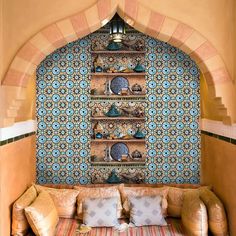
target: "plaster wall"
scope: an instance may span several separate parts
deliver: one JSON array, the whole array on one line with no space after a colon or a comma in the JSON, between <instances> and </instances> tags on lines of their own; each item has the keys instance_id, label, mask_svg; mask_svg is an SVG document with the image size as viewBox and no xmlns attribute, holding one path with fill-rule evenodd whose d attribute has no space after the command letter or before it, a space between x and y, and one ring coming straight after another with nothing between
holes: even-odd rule
<instances>
[{"instance_id":1,"label":"plaster wall","mask_svg":"<svg viewBox=\"0 0 236 236\"><path fill-rule=\"evenodd\" d=\"M201 118L203 118L213 120L221 121L224 115L226 115L226 110L222 110L221 114L219 111L217 102L212 98L209 95L209 89L207 85L206 81L202 73L200 73L200 102L201 114Z\"/></svg>"},{"instance_id":2,"label":"plaster wall","mask_svg":"<svg viewBox=\"0 0 236 236\"><path fill-rule=\"evenodd\" d=\"M149 8L151 5L153 10L188 24L200 32L213 43L225 61L231 76L235 76L236 70L234 64L233 51L234 39L236 35L233 31L234 21L231 20L234 15L235 1L233 0L201 0L197 1L181 0L176 1L168 0L151 0L147 1L143 0L138 0L144 5ZM49 1L45 0L40 1L30 0L1 0L3 24L2 29L4 33L2 40L3 51L2 52L4 56L2 72L5 72L10 62L17 51L22 45L28 39L41 29L51 23L76 13L92 5L97 1L93 0L82 1L68 0L66 5L63 0L53 0ZM2 79L3 74L1 74Z\"/></svg>"},{"instance_id":3,"label":"plaster wall","mask_svg":"<svg viewBox=\"0 0 236 236\"><path fill-rule=\"evenodd\" d=\"M27 88L26 86L26 91L25 93L26 99L24 99L17 114L17 116L15 120L17 122L29 120L35 120L36 118L35 114L36 98L36 76L34 73L34 76L30 79Z\"/></svg>"},{"instance_id":4,"label":"plaster wall","mask_svg":"<svg viewBox=\"0 0 236 236\"><path fill-rule=\"evenodd\" d=\"M36 165L35 150L35 141L35 136L31 136L15 142L10 143L0 147L0 210L0 235L5 236L10 235L11 217L11 208L12 204L25 190L32 182L35 182Z\"/></svg>"},{"instance_id":5,"label":"plaster wall","mask_svg":"<svg viewBox=\"0 0 236 236\"><path fill-rule=\"evenodd\" d=\"M148 8L152 5L152 10L156 11L187 24L202 33L216 48L223 59L232 78L234 79L236 75L236 68L234 63L236 47L234 43L236 36L236 31L233 27L236 21L234 13L236 9L234 0L201 0L197 1L181 0L177 1L165 0L151 0L149 1L139 0L140 3ZM92 0L84 1L79 1L71 0L65 5L63 0L42 1L36 2L33 0L24 0L20 1L14 0L1 0L2 14L1 28L4 33L1 38L2 63L0 69L0 81L3 77L9 64L20 47L31 37L37 32L46 26L58 20L69 16L93 5L96 1ZM234 123L236 120L236 110L234 101L236 100L236 86L228 83L221 86L221 95L225 97L225 102Z\"/></svg>"},{"instance_id":6,"label":"plaster wall","mask_svg":"<svg viewBox=\"0 0 236 236\"><path fill-rule=\"evenodd\" d=\"M236 182L235 168L236 164L236 160L235 156L236 150L236 145L205 135L201 136L202 145L201 168L201 184L211 185L216 193L223 202L225 206L229 222L230 232L230 236L236 236L236 200L235 196L236 192L235 186Z\"/></svg>"}]
</instances>

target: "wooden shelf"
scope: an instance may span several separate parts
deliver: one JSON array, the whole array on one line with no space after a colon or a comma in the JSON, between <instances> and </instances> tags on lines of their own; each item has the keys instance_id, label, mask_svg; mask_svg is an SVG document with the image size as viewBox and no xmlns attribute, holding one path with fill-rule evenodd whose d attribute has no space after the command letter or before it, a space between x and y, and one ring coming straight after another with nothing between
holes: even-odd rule
<instances>
[{"instance_id":1,"label":"wooden shelf","mask_svg":"<svg viewBox=\"0 0 236 236\"><path fill-rule=\"evenodd\" d=\"M94 121L105 120L115 120L119 121L117 120L123 120L121 121L126 120L141 121L145 121L145 117L91 117L92 122L94 119Z\"/></svg>"},{"instance_id":2,"label":"wooden shelf","mask_svg":"<svg viewBox=\"0 0 236 236\"><path fill-rule=\"evenodd\" d=\"M123 162L113 161L109 162L101 161L94 161L92 162L91 160L91 164L95 166L128 166L132 165L133 166L145 166L145 161L143 160L141 161L131 161Z\"/></svg>"},{"instance_id":3,"label":"wooden shelf","mask_svg":"<svg viewBox=\"0 0 236 236\"><path fill-rule=\"evenodd\" d=\"M127 100L144 100L146 99L146 95L144 94L140 94L142 95L89 95L91 96L91 100L124 100L122 99Z\"/></svg>"},{"instance_id":4,"label":"wooden shelf","mask_svg":"<svg viewBox=\"0 0 236 236\"><path fill-rule=\"evenodd\" d=\"M95 72L91 72L90 75L95 76L145 76L146 74L146 72L142 72L138 73L134 72L124 73L121 72L117 73L111 73L103 72L99 72L93 73Z\"/></svg>"},{"instance_id":5,"label":"wooden shelf","mask_svg":"<svg viewBox=\"0 0 236 236\"><path fill-rule=\"evenodd\" d=\"M130 143L145 143L145 139L91 139L91 143L115 143L119 142Z\"/></svg>"},{"instance_id":6,"label":"wooden shelf","mask_svg":"<svg viewBox=\"0 0 236 236\"><path fill-rule=\"evenodd\" d=\"M118 50L114 51L106 50L99 50L97 51L91 51L92 54L144 54L147 52L145 51L140 51L124 50Z\"/></svg>"}]
</instances>

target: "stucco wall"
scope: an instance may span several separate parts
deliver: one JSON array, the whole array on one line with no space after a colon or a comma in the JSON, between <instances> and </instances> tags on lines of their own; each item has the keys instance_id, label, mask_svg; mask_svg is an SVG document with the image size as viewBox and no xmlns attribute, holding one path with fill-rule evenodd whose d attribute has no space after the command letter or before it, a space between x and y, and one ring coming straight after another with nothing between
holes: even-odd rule
<instances>
[{"instance_id":1,"label":"stucco wall","mask_svg":"<svg viewBox=\"0 0 236 236\"><path fill-rule=\"evenodd\" d=\"M223 59L232 78L235 79L236 75L236 68L234 63L236 48L234 42L236 38L236 31L234 25L236 21L234 14L236 9L234 0L201 0L197 1L181 0L176 1L168 0L151 0L147 1L143 0L138 1L147 7L152 6L152 10L156 11L185 23L197 30L211 42L216 48ZM4 32L1 45L1 55L0 80L2 79L10 63L17 51L27 40L44 27L58 20L69 16L93 5L97 1L91 0L83 1L69 0L65 5L63 0L55 0L49 1L43 0L36 3L32 0L24 0L20 1L14 0L1 0L3 10L2 12L2 31ZM234 122L236 122L236 109L234 104L231 100L236 100L236 86L230 90L231 84L221 85L222 95L226 94L225 99L229 110Z\"/></svg>"},{"instance_id":2,"label":"stucco wall","mask_svg":"<svg viewBox=\"0 0 236 236\"><path fill-rule=\"evenodd\" d=\"M201 175L201 183L212 186L214 191L224 203L226 209L229 222L230 230L230 236L236 236L236 197L235 199L236 190L235 186L236 182L235 168L236 164L236 160L235 156L236 150L236 145L211 137L202 134L202 140Z\"/></svg>"},{"instance_id":3,"label":"stucco wall","mask_svg":"<svg viewBox=\"0 0 236 236\"><path fill-rule=\"evenodd\" d=\"M138 0L148 7L152 6L152 9L179 20L188 24L200 32L212 42L219 52L224 60L231 76L235 79L236 75L235 57L236 53L236 26L236 13L236 4L235 0L180 0L176 1L170 0ZM64 0L43 0L39 1L31 0L0 0L0 49L1 53L0 62L0 81L7 69L9 64L17 51L28 39L45 26L55 21L66 17L78 12L87 7L91 6L96 0L79 1L77 0L68 0L66 6ZM235 175L232 169L235 169L236 164L234 159L236 151L232 144L226 144L222 141L212 141L212 138L207 138L203 142L203 166L202 170L203 178L203 182L212 184L223 200L226 205L231 223L231 235L236 235L235 231L236 227L233 223L236 219L235 213L231 209L235 208L231 186L235 185ZM26 158L25 153L19 154L20 147L25 150L26 144L19 141L10 145L14 145L12 150L8 149L9 145L3 148L5 157L1 155L0 161L4 160L5 165L3 166L9 175L4 179L0 180L9 183L9 187L14 186L15 181L9 181L10 177L14 178L21 173L31 170L36 165L27 166L23 166L17 169L17 175L11 175L8 170L15 169L21 160L21 155ZM10 200L6 203L12 202L24 188L21 186L17 193L13 193ZM29 119L30 114L24 117L24 108L17 120ZM231 97L232 99L231 106L235 106L235 102L233 99L236 93L236 86L234 86L234 93ZM31 100L33 96L29 96L24 106L32 105ZM227 87L221 86L227 94ZM5 232L0 232L0 235L9 235ZM216 162L214 173L208 170L212 170ZM28 184L28 180L24 180L24 185ZM225 178L215 180L223 175ZM1 218L0 223L6 224ZM9 214L9 209L6 210L7 214ZM226 174L230 176L227 180ZM227 196L229 190L231 195ZM11 158L8 157L13 153ZM31 90L32 83L29 88Z\"/></svg>"},{"instance_id":4,"label":"stucco wall","mask_svg":"<svg viewBox=\"0 0 236 236\"><path fill-rule=\"evenodd\" d=\"M35 119L35 115L36 97L36 76L34 73L34 75L30 80L27 87L26 86L26 91L25 93L26 99L24 99L17 114L15 121L18 122L28 120Z\"/></svg>"},{"instance_id":5,"label":"stucco wall","mask_svg":"<svg viewBox=\"0 0 236 236\"><path fill-rule=\"evenodd\" d=\"M10 236L10 231L11 207L13 202L22 194L31 183L35 181L35 171L36 167L35 148L31 148L35 146L35 136L31 136L15 142L10 143L0 147L0 210L0 236Z\"/></svg>"},{"instance_id":6,"label":"stucco wall","mask_svg":"<svg viewBox=\"0 0 236 236\"><path fill-rule=\"evenodd\" d=\"M218 50L225 61L231 75L235 75L236 67L235 69L233 58L233 49L235 33L233 33L233 26L234 22L232 21L234 5L235 0L201 0L197 1L181 0L176 1L170 0L151 0L147 1L143 0L138 0L140 2L148 7L152 6L152 9L163 14L174 18L188 24L200 32L209 39ZM66 5L63 0L53 0L49 1L45 0L35 2L32 0L2 0L3 12L3 29L4 33L3 38L3 53L4 57L3 64L3 71L5 71L11 60L21 45L32 36L41 29L51 23L71 15L91 6L96 0L79 1L73 0L68 0Z\"/></svg>"}]
</instances>

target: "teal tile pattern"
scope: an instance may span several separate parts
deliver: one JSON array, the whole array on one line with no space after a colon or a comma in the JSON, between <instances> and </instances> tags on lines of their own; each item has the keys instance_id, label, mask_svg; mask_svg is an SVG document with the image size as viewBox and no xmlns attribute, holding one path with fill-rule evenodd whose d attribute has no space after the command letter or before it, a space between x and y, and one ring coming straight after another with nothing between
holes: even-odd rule
<instances>
[{"instance_id":1,"label":"teal tile pattern","mask_svg":"<svg viewBox=\"0 0 236 236\"><path fill-rule=\"evenodd\" d=\"M39 184L49 183L86 184L90 183L89 171L90 141L90 112L88 108L89 100L89 88L90 48L90 39L87 37L68 44L49 55L40 65L37 70L37 118L38 122L37 139L37 180Z\"/></svg>"},{"instance_id":2,"label":"teal tile pattern","mask_svg":"<svg viewBox=\"0 0 236 236\"><path fill-rule=\"evenodd\" d=\"M90 140L91 130L90 115L91 111L89 106L90 102L89 91L90 82L89 73L91 69L91 56L90 52L92 35L68 44L49 55L40 65L37 70L37 118L38 122L37 139L37 183L48 183L87 184L91 182L91 174L98 175L105 180L112 169L116 169L119 174L124 170L134 172L140 167L91 167L90 162ZM137 33L128 37L141 37L145 39L147 52L145 60L146 70L147 97L146 116L146 147L147 157L146 168L142 168L141 172L145 174L145 180L149 183L199 183L200 143L200 135L198 123L200 110L199 105L199 72L197 66L188 55L166 43L154 39ZM101 34L101 40L104 41L104 35Z\"/></svg>"},{"instance_id":3,"label":"teal tile pattern","mask_svg":"<svg viewBox=\"0 0 236 236\"><path fill-rule=\"evenodd\" d=\"M147 162L146 182L151 183L199 183L200 144L199 120L200 110L199 103L200 99L199 92L199 71L197 66L193 60L187 55L178 49L168 44L149 37L148 36L146 43L147 52L146 56L147 70L147 88L148 86L147 96L148 104L146 112L147 122L146 126L148 135L147 138L147 151L148 155Z\"/></svg>"}]
</instances>

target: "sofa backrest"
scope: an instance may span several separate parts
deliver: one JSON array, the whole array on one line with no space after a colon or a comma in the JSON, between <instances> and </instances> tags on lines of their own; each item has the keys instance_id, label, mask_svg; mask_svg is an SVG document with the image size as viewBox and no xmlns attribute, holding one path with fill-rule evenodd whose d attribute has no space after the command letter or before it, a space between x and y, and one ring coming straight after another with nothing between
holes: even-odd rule
<instances>
[{"instance_id":1,"label":"sofa backrest","mask_svg":"<svg viewBox=\"0 0 236 236\"><path fill-rule=\"evenodd\" d=\"M181 208L182 210L184 192L192 189L196 189L200 187L202 185L196 184L122 184L126 187L143 187L158 188L166 186L170 187L170 190L167 197L168 206L167 209L168 216L180 218L181 216ZM56 184L46 184L42 186L53 188L64 189L71 189L75 187L76 186L84 186L89 188L108 187L119 185L120 184L98 184L80 185L76 185Z\"/></svg>"}]
</instances>

